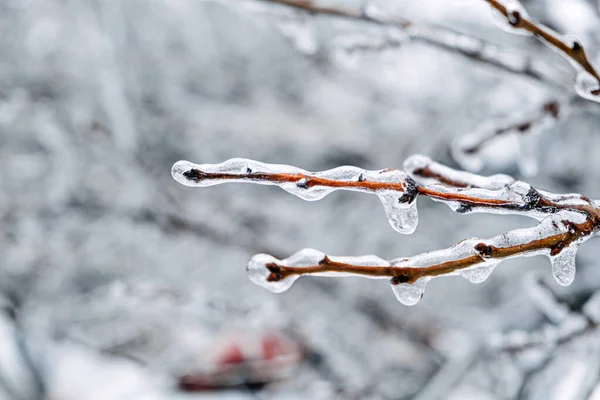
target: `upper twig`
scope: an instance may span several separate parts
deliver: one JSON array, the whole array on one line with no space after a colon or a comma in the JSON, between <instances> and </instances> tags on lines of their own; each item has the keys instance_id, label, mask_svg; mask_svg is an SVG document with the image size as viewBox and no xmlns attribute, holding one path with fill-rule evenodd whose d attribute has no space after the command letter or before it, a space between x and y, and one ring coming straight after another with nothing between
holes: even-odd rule
<instances>
[{"instance_id":1,"label":"upper twig","mask_svg":"<svg viewBox=\"0 0 600 400\"><path fill-rule=\"evenodd\" d=\"M600 76L589 61L582 43L576 39L572 39L569 43L546 26L533 22L521 9L513 9L504 5L500 1L494 0L484 0L494 9L504 16L509 24L514 28L523 30L532 34L543 43L561 53L574 64L579 66L595 79L600 86ZM595 95L600 95L600 87L590 92Z\"/></svg>"},{"instance_id":2,"label":"upper twig","mask_svg":"<svg viewBox=\"0 0 600 400\"><path fill-rule=\"evenodd\" d=\"M360 9L349 9L331 5L321 6L310 0L262 0L268 2L287 6L313 14L317 14L333 16L386 26L397 28L408 34L410 38L424 42L449 51L455 52L469 58L500 68L509 72L525 76L549 84L563 86L557 82L555 76L549 76L548 72L537 69L533 59L524 54L517 55L502 48L475 37L446 28L419 24L402 17L385 17L368 8ZM395 42L392 47L397 47Z\"/></svg>"}]
</instances>

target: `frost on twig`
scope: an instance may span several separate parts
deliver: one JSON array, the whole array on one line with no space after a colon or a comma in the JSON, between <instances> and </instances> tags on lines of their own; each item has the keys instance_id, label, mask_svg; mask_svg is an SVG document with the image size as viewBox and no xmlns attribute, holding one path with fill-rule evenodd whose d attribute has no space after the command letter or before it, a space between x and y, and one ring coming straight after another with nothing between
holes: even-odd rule
<instances>
[{"instance_id":1,"label":"frost on twig","mask_svg":"<svg viewBox=\"0 0 600 400\"><path fill-rule=\"evenodd\" d=\"M376 194L382 202L388 219L394 230L405 234L414 232L418 221L416 199L420 195L442 202L458 213L481 212L496 214L519 214L541 221L534 227L516 230L488 239L467 239L450 248L388 261L375 256L353 257L334 257L312 249L305 249L283 260L264 254L254 255L247 268L250 280L276 293L286 291L301 275L333 276L359 276L375 279L389 279L396 297L404 304L415 305L422 296L427 282L436 276L459 275L475 283L483 282L499 262L507 258L545 255L550 258L554 278L560 285L568 285L573 281L575 273L575 257L578 246L596 233L600 224L600 212L596 203L578 194L558 195L536 189L524 182L516 181L505 175L486 177L458 171L434 162L426 157L417 155L405 161L404 171L389 169L370 171L348 166L315 173L285 165L267 164L245 159L232 159L219 164L196 164L186 161L178 161L172 168L173 178L187 186L202 187L229 182L247 182L277 186L305 200L319 200L336 190L348 190Z\"/></svg>"}]
</instances>

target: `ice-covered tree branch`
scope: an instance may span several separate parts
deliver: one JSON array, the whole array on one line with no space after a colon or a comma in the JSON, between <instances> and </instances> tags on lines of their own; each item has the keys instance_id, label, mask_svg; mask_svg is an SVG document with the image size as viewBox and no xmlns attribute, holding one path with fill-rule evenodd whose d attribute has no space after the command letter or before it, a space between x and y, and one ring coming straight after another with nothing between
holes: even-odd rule
<instances>
[{"instance_id":1,"label":"ice-covered tree branch","mask_svg":"<svg viewBox=\"0 0 600 400\"><path fill-rule=\"evenodd\" d=\"M556 73L548 74L548 69L553 69L547 65L543 69L537 68L535 60L523 54L518 56L506 50L477 38L442 27L436 27L419 24L401 17L388 17L383 15L373 7L366 7L362 9L349 9L331 5L320 5L310 0L262 0L271 3L275 3L311 13L333 16L397 28L406 33L410 39L420 40L447 50L453 51L473 59L499 67L505 70L555 85L561 83L556 81ZM499 14L506 22L506 28L512 32L533 35L547 46L563 55L578 70L574 88L581 97L594 101L600 101L600 76L589 60L582 43L574 37L567 36L563 37L546 26L533 21L518 0L499 1L495 0L482 0L487 2L495 13ZM385 47L385 44L378 44L377 48Z\"/></svg>"},{"instance_id":2,"label":"ice-covered tree branch","mask_svg":"<svg viewBox=\"0 0 600 400\"><path fill-rule=\"evenodd\" d=\"M376 8L367 6L362 9L354 9L331 5L320 5L311 0L262 0L266 2L282 5L313 14L325 15L359 21L398 29L407 34L410 39L423 42L446 50L460 54L471 59L491 65L512 73L525 76L552 85L562 86L562 82L557 80L558 71L554 71L546 65L542 67L533 59L525 54L518 54L473 36L458 32L448 28L433 26L415 22L399 16L390 17L382 15ZM388 41L372 46L368 46L368 50L382 50L387 47L398 47L398 43L394 41ZM360 50L365 46L359 46L359 48L350 50Z\"/></svg>"},{"instance_id":3,"label":"ice-covered tree branch","mask_svg":"<svg viewBox=\"0 0 600 400\"><path fill-rule=\"evenodd\" d=\"M563 37L546 26L535 22L530 18L527 12L518 0L508 0L504 2L496 0L485 0L490 6L504 17L509 25L516 31L525 32L534 36L547 46L563 55L576 69L578 73L576 80L575 89L579 95L590 100L596 101L600 101L600 76L590 62L582 43L577 39L573 37Z\"/></svg>"},{"instance_id":4,"label":"ice-covered tree branch","mask_svg":"<svg viewBox=\"0 0 600 400\"><path fill-rule=\"evenodd\" d=\"M424 196L445 203L458 213L477 212L524 215L540 220L539 224L531 228L515 230L490 239L467 239L450 248L388 261L375 256L357 257L333 257L312 249L305 249L282 261L266 254L255 255L247 266L252 281L274 292L286 291L301 275L337 276L356 275L371 278L389 278L397 298L405 304L415 304L422 296L426 283L434 277L445 275L461 275L473 282L481 282L487 278L497 264L507 258L546 255L552 262L554 278L562 285L571 284L575 273L575 254L578 246L596 233L600 226L600 210L597 203L577 194L559 195L536 189L524 182L516 181L505 174L486 177L451 169L417 154L405 162L403 171L392 169L368 171L348 166L315 173L285 165L267 164L245 159L234 159L218 164L197 165L186 161L179 161L173 166L172 175L179 182L187 186L202 187L228 182L247 182L277 186L305 200L319 200L336 190L346 190L373 193L382 201L388 220L394 229L402 233L413 233L418 221L416 202L417 196Z\"/></svg>"}]
</instances>

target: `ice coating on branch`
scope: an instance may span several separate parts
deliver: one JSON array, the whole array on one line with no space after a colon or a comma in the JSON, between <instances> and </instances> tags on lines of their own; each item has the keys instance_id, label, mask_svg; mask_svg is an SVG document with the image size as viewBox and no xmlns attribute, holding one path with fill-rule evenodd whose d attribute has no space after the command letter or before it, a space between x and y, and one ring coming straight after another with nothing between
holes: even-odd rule
<instances>
[{"instance_id":1,"label":"ice coating on branch","mask_svg":"<svg viewBox=\"0 0 600 400\"><path fill-rule=\"evenodd\" d=\"M255 255L248 265L248 275L253 282L275 293L279 293L289 289L300 275L333 276L358 276L374 279L388 278L397 299L405 305L414 305L422 298L427 282L438 276L461 276L473 283L480 283L486 280L501 261L509 258L542 255L548 256L551 260L553 276L560 285L569 285L573 281L575 274L575 259L577 247L592 235L588 234L573 237L575 225L586 223L586 218L583 214L572 211L561 211L547 217L534 227L516 230L488 239L471 238L462 241L452 247L421 254L407 258L400 258L390 261L374 256L352 257L334 257L313 249L305 249L287 258L282 260L263 254Z\"/></svg>"},{"instance_id":2,"label":"ice coating on branch","mask_svg":"<svg viewBox=\"0 0 600 400\"><path fill-rule=\"evenodd\" d=\"M286 165L268 164L246 159L234 158L219 164L196 164L186 161L178 161L172 168L172 175L175 180L184 185L194 187L204 187L227 182L248 182L269 185L275 185L307 201L319 200L337 190L371 192L377 195L384 206L389 223L398 232L408 234L414 232L418 223L418 217L416 205L416 184L409 175L402 171L393 169L374 171L367 171L356 167L346 166L316 173L312 173L302 169Z\"/></svg>"},{"instance_id":3,"label":"ice coating on branch","mask_svg":"<svg viewBox=\"0 0 600 400\"><path fill-rule=\"evenodd\" d=\"M522 29L517 28L520 18L529 19L529 16L526 10L518 0L504 0L503 4L505 7L508 15L505 16L493 7L491 7L492 12L492 16L497 25L503 30L514 34L525 35L531 35L531 33Z\"/></svg>"},{"instance_id":4,"label":"ice coating on branch","mask_svg":"<svg viewBox=\"0 0 600 400\"><path fill-rule=\"evenodd\" d=\"M586 206L588 205L597 208L596 202L594 202L576 193L564 194L557 194L540 189L536 191L541 195L555 203L560 205L569 206Z\"/></svg>"},{"instance_id":5,"label":"ice coating on branch","mask_svg":"<svg viewBox=\"0 0 600 400\"><path fill-rule=\"evenodd\" d=\"M556 194L536 189L523 181L516 181L505 175L496 175L488 178L454 170L434 162L426 157L417 155L408 159L404 166L417 179L425 183L437 183L420 187L406 172L392 169L369 171L347 166L314 173L292 166L269 164L243 159L232 159L219 164L199 165L180 160L172 168L172 176L183 185L201 187L227 182L249 182L277 186L306 200L317 200L336 190L371 192L377 195L383 204L391 225L405 234L413 231L417 221L415 198L420 194L445 203L458 212L510 213L529 216L540 221L536 226L512 231L489 239L472 238L461 241L453 247L389 261L374 256L354 257L334 257L313 249L305 249L283 260L264 254L255 255L248 264L247 271L251 281L275 293L286 292L301 275L332 276L359 276L374 279L389 279L395 295L403 304L414 305L422 298L427 282L438 276L460 276L474 283L480 283L486 280L501 261L508 258L544 255L550 258L554 278L561 285L569 285L575 277L575 257L579 245L598 233L599 201L592 201L578 194Z\"/></svg>"},{"instance_id":6,"label":"ice coating on branch","mask_svg":"<svg viewBox=\"0 0 600 400\"><path fill-rule=\"evenodd\" d=\"M254 283L274 293L281 293L287 291L299 277L299 275L290 276L285 279L274 281L269 281L268 278L271 274L271 271L265 266L271 263L278 263L287 260L279 260L274 257L267 254L257 254L250 260L246 268L249 279Z\"/></svg>"},{"instance_id":7,"label":"ice coating on branch","mask_svg":"<svg viewBox=\"0 0 600 400\"><path fill-rule=\"evenodd\" d=\"M600 77L595 69L591 64L588 59L581 41L576 37L569 35L561 35L544 25L539 25L531 22L526 10L518 0L505 0L503 3L507 15L505 15L497 9L502 7L491 4L491 8L493 17L501 29L508 31L515 34L526 35L533 35L548 47L557 52L573 65L578 73L575 82L575 89L577 94L586 99L596 102L600 102ZM528 20L529 24L524 24L522 20Z\"/></svg>"},{"instance_id":8,"label":"ice coating on branch","mask_svg":"<svg viewBox=\"0 0 600 400\"><path fill-rule=\"evenodd\" d=\"M541 193L525 182L519 181L514 182L500 189L494 190L475 188L467 188L469 189L448 187L441 184L430 185L427 188L436 193L430 196L433 200L442 202L449 206L452 210L458 213L484 212L494 214L517 214L527 216L539 220L546 218L548 214L558 211L554 208L550 207L538 207L537 205L541 198ZM453 198L451 197L465 198L465 200L459 201L450 201L446 198ZM580 199L573 199L573 203L580 204ZM491 202L498 202L498 204L487 204L486 201Z\"/></svg>"},{"instance_id":9,"label":"ice coating on branch","mask_svg":"<svg viewBox=\"0 0 600 400\"><path fill-rule=\"evenodd\" d=\"M515 181L504 175L497 175L487 178L476 175L453 170L445 166L434 163L430 164L428 159L418 156L408 160L405 166L415 177L419 182L442 182L426 186L420 190L433 199L444 203L457 213L482 212L496 214L517 214L526 216L539 220L543 219L549 214L555 213L565 208L579 209L596 207L590 200L578 194L556 194L534 188L530 185L522 181Z\"/></svg>"},{"instance_id":10,"label":"ice coating on branch","mask_svg":"<svg viewBox=\"0 0 600 400\"><path fill-rule=\"evenodd\" d=\"M423 296L425 291L426 285L432 278L424 277L412 284L403 283L391 285L393 292L396 297L398 301L407 306L412 306L417 304L421 300Z\"/></svg>"},{"instance_id":11,"label":"ice coating on branch","mask_svg":"<svg viewBox=\"0 0 600 400\"><path fill-rule=\"evenodd\" d=\"M334 263L346 263L354 265L372 267L389 267L391 263L376 256L346 257L336 257L328 256L324 253L313 249L303 249L289 257L281 260L266 254L256 254L250 261L247 266L247 270L248 276L252 282L275 293L280 293L289 289L300 276L300 274L290 274L284 277L281 271L281 267L285 267L291 269L301 267L315 267L323 264L325 260ZM341 271L311 272L310 275L329 277L334 276L340 277L356 275L339 270ZM388 277L384 276L372 276L364 275L368 278L379 279L384 279Z\"/></svg>"},{"instance_id":12,"label":"ice coating on branch","mask_svg":"<svg viewBox=\"0 0 600 400\"><path fill-rule=\"evenodd\" d=\"M418 182L423 185L429 185L437 183L443 183L450 186L463 187L471 187L494 190L495 189L500 189L513 182L515 178L502 174L498 174L487 177L453 169L432 160L428 157L421 155L413 155L404 162L403 168L407 172ZM440 177L444 178L441 181Z\"/></svg>"},{"instance_id":13,"label":"ice coating on branch","mask_svg":"<svg viewBox=\"0 0 600 400\"><path fill-rule=\"evenodd\" d=\"M483 240L475 238L470 238L462 241L450 248L437 250L407 258L400 258L392 261L392 266L397 267L422 268L447 262L459 260L471 256L476 255L475 246ZM451 275L455 275L458 273L451 273Z\"/></svg>"}]
</instances>

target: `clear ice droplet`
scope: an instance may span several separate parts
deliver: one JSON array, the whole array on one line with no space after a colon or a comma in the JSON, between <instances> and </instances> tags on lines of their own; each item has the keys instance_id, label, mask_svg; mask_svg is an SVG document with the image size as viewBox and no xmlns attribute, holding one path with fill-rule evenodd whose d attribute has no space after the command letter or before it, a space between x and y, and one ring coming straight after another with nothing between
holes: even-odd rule
<instances>
[{"instance_id":1,"label":"clear ice droplet","mask_svg":"<svg viewBox=\"0 0 600 400\"><path fill-rule=\"evenodd\" d=\"M580 71L577 75L575 82L575 89L577 94L583 98L596 102L600 102L600 84L592 75L585 71Z\"/></svg>"},{"instance_id":2,"label":"clear ice droplet","mask_svg":"<svg viewBox=\"0 0 600 400\"><path fill-rule=\"evenodd\" d=\"M392 283L392 289L397 299L403 304L407 306L411 306L415 305L420 301L424 294L425 289L427 284L431 278L425 277L421 278L412 284L406 283L402 283L394 285Z\"/></svg>"},{"instance_id":3,"label":"clear ice droplet","mask_svg":"<svg viewBox=\"0 0 600 400\"><path fill-rule=\"evenodd\" d=\"M496 266L500 262L492 262L490 261L485 264L472 269L464 270L460 271L460 275L472 283L476 284L481 283L488 279L491 274Z\"/></svg>"},{"instance_id":4,"label":"clear ice droplet","mask_svg":"<svg viewBox=\"0 0 600 400\"><path fill-rule=\"evenodd\" d=\"M562 286L569 286L574 280L576 271L576 267L575 263L577 247L576 245L572 245L565 248L558 254L550 257L553 275L558 284Z\"/></svg>"},{"instance_id":5,"label":"clear ice droplet","mask_svg":"<svg viewBox=\"0 0 600 400\"><path fill-rule=\"evenodd\" d=\"M400 233L405 234L410 234L414 232L418 224L418 213L415 199L410 202L405 203L400 201L402 195L397 192L388 191L390 192L378 193L378 196L383 204L386 216L391 226Z\"/></svg>"}]
</instances>

